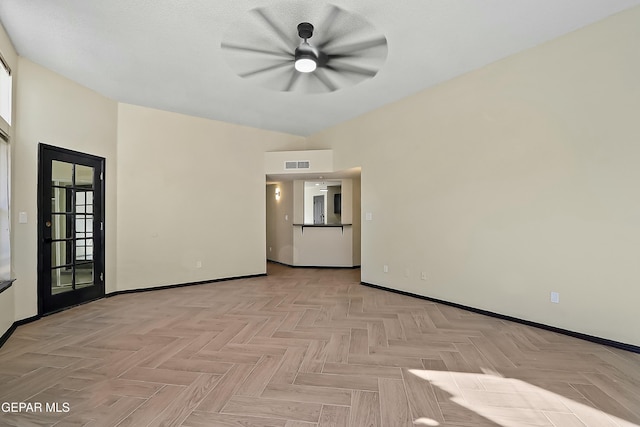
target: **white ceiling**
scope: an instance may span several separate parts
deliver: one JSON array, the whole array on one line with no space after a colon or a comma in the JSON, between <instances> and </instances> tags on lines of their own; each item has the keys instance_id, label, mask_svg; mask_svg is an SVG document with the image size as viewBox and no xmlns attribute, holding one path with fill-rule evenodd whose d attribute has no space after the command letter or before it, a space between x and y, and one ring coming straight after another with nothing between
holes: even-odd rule
<instances>
[{"instance_id":1,"label":"white ceiling","mask_svg":"<svg viewBox=\"0 0 640 427\"><path fill-rule=\"evenodd\" d=\"M20 55L111 98L123 102L299 135L309 135L469 71L557 37L640 3L636 0L406 0L400 2L373 0L297 1L293 3L273 0L250 1L242 0L0 0L0 19ZM260 7L269 12L278 25L290 26L295 41L295 23L305 21L319 23L325 15L329 4L334 4L371 24L370 34L360 34L365 39L375 34L384 34L388 42L387 58L376 77L334 92L315 94L269 90L254 80L239 77L231 68L220 45L229 38L246 37L243 43L259 40L267 47L281 42L271 30L253 19L250 10Z\"/></svg>"}]
</instances>

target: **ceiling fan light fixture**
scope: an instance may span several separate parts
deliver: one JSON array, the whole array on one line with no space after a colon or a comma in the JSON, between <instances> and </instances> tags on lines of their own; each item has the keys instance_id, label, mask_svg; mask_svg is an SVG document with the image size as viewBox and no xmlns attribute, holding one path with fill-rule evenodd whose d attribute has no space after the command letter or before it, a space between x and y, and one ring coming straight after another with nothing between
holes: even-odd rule
<instances>
[{"instance_id":1,"label":"ceiling fan light fixture","mask_svg":"<svg viewBox=\"0 0 640 427\"><path fill-rule=\"evenodd\" d=\"M305 40L295 51L295 60L294 67L298 72L307 73L313 72L317 67L317 54L314 48Z\"/></svg>"},{"instance_id":2,"label":"ceiling fan light fixture","mask_svg":"<svg viewBox=\"0 0 640 427\"><path fill-rule=\"evenodd\" d=\"M303 57L296 59L294 66L298 72L307 73L313 72L317 68L317 64L313 58L308 58Z\"/></svg>"},{"instance_id":3,"label":"ceiling fan light fixture","mask_svg":"<svg viewBox=\"0 0 640 427\"><path fill-rule=\"evenodd\" d=\"M271 12L262 7L251 10L269 30L272 36L277 36L279 47L267 48L254 40L253 32L249 32L248 42L238 43L231 37L220 44L223 49L234 52L229 58L230 64L241 78L251 77L264 73L270 73L273 78L265 79L261 82L265 87L284 92L295 92L318 93L333 92L348 84L352 85L375 76L387 53L387 41L383 34L363 39L361 35L350 36L352 33L375 30L365 19L345 11L337 6L329 4L329 10L319 25L323 34L316 44L314 37L314 26L308 22L300 22L297 27L299 39L297 46L293 46L290 30L273 19L277 11ZM248 53L264 55L266 60L264 67L254 66L239 55ZM352 26L344 30L337 29L339 23L334 25L334 21ZM347 78L338 80L342 74ZM283 48L284 44L292 48ZM233 35L240 35L234 30ZM341 37L346 40L340 42Z\"/></svg>"}]
</instances>

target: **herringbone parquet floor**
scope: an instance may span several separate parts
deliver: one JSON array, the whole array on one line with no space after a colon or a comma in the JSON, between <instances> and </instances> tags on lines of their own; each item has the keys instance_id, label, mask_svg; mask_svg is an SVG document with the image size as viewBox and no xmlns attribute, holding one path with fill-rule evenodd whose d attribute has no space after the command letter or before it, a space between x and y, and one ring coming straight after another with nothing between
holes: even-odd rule
<instances>
[{"instance_id":1,"label":"herringbone parquet floor","mask_svg":"<svg viewBox=\"0 0 640 427\"><path fill-rule=\"evenodd\" d=\"M0 402L42 402L43 412L0 412L1 426L241 426L317 427L334 426L453 426L462 427L579 426L616 427L640 425L640 356L545 331L359 285L358 270L292 269L270 263L268 277L257 278L112 297L56 314L19 328L0 351ZM44 404L57 402L61 412L45 412Z\"/></svg>"}]
</instances>

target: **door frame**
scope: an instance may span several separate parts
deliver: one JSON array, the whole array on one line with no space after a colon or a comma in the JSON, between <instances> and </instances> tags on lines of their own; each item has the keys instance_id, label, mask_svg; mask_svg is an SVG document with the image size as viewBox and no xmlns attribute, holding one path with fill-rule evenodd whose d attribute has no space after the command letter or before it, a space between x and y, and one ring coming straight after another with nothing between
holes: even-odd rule
<instances>
[{"instance_id":1,"label":"door frame","mask_svg":"<svg viewBox=\"0 0 640 427\"><path fill-rule=\"evenodd\" d=\"M313 224L326 224L326 218L324 213L325 211L326 195L313 195L313 205L314 219ZM316 222L316 213L319 205L321 209L320 213L320 219L319 217L320 222Z\"/></svg>"},{"instance_id":2,"label":"door frame","mask_svg":"<svg viewBox=\"0 0 640 427\"><path fill-rule=\"evenodd\" d=\"M41 143L39 143L38 154L37 214L38 220L37 228L38 232L37 249L38 254L37 271L38 316L51 314L84 303L105 297L105 200L105 158L81 152ZM59 156L59 160L76 163L73 159L65 160L64 157L80 157L98 167L98 173L93 174L100 179L94 180L95 191L94 196L98 196L100 203L100 210L94 213L94 222L101 225L94 229L94 236L97 235L100 243L100 249L96 258L94 255L94 277L98 278L96 285L83 289L94 288L90 297L72 301L69 305L48 310L45 302L45 298L51 298L51 270L45 271L45 244L46 229L44 203L51 204L51 194L44 194L44 189L51 185L48 181L52 178L44 171L50 171L50 165L45 168L45 154L51 154ZM76 295L86 295L88 291Z\"/></svg>"}]
</instances>

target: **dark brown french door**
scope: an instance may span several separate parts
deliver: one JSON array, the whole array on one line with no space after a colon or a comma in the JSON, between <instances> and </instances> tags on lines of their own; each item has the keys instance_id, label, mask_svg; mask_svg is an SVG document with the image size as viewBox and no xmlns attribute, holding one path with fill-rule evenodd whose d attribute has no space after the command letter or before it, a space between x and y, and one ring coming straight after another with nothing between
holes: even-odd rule
<instances>
[{"instance_id":1,"label":"dark brown french door","mask_svg":"<svg viewBox=\"0 0 640 427\"><path fill-rule=\"evenodd\" d=\"M44 314L50 313L104 296L104 158L64 149L40 143L39 162L38 239L38 269L39 313Z\"/></svg>"}]
</instances>

